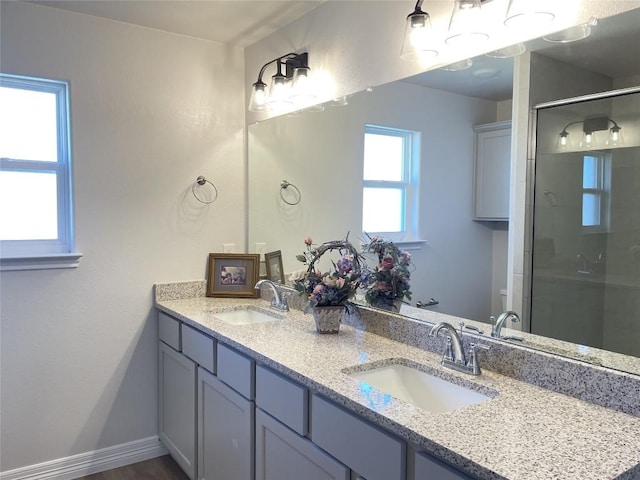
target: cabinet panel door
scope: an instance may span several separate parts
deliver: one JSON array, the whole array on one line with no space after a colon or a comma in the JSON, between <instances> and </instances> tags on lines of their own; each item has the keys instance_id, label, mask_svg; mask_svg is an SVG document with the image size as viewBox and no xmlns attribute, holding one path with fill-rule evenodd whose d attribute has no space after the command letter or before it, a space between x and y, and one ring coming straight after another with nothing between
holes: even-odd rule
<instances>
[{"instance_id":1,"label":"cabinet panel door","mask_svg":"<svg viewBox=\"0 0 640 480\"><path fill-rule=\"evenodd\" d=\"M311 440L316 444L368 480L404 480L406 476L406 444L401 440L327 400L313 394L311 405Z\"/></svg>"},{"instance_id":2,"label":"cabinet panel door","mask_svg":"<svg viewBox=\"0 0 640 480\"><path fill-rule=\"evenodd\" d=\"M227 386L204 369L198 367L198 478L202 480L254 480L254 404Z\"/></svg>"},{"instance_id":3,"label":"cabinet panel door","mask_svg":"<svg viewBox=\"0 0 640 480\"><path fill-rule=\"evenodd\" d=\"M256 480L292 480L296 479L313 480L349 480L350 472L348 468L324 452L305 438L298 435L258 408L256 414Z\"/></svg>"},{"instance_id":4,"label":"cabinet panel door","mask_svg":"<svg viewBox=\"0 0 640 480\"><path fill-rule=\"evenodd\" d=\"M511 150L511 128L501 128L490 131L481 131L476 134L475 183L475 203L474 218L481 220L508 220L509 211L510 172Z\"/></svg>"},{"instance_id":5,"label":"cabinet panel door","mask_svg":"<svg viewBox=\"0 0 640 480\"><path fill-rule=\"evenodd\" d=\"M417 453L415 459L415 480L471 480L473 478L426 454L421 453Z\"/></svg>"},{"instance_id":6,"label":"cabinet panel door","mask_svg":"<svg viewBox=\"0 0 640 480\"><path fill-rule=\"evenodd\" d=\"M196 365L188 358L159 341L159 435L161 440L175 460L191 479L195 479L196 457Z\"/></svg>"}]
</instances>

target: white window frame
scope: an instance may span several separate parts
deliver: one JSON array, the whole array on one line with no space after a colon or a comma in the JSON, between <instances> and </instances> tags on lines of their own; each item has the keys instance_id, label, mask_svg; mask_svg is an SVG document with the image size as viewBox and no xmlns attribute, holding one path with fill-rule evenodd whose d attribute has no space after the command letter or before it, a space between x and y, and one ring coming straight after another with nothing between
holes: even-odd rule
<instances>
[{"instance_id":1,"label":"white window frame","mask_svg":"<svg viewBox=\"0 0 640 480\"><path fill-rule=\"evenodd\" d=\"M51 93L56 94L57 132L57 162L10 158L0 158L0 169L4 171L43 173L50 172L56 174L57 200L57 216L58 230L56 239L46 240L0 240L0 270L22 270L76 267L82 255L74 251L72 184L69 117L68 82L4 74L0 74L0 86L5 87Z\"/></svg>"},{"instance_id":2,"label":"white window frame","mask_svg":"<svg viewBox=\"0 0 640 480\"><path fill-rule=\"evenodd\" d=\"M420 133L396 128L366 124L364 134L386 135L401 138L403 146L403 177L400 181L372 180L363 180L363 188L391 188L403 190L404 203L403 208L404 214L401 220L402 228L400 232L362 232L371 236L375 235L383 237L397 243L422 243L419 237L419 176L420 154ZM365 234L362 238L367 238Z\"/></svg>"},{"instance_id":3,"label":"white window frame","mask_svg":"<svg viewBox=\"0 0 640 480\"><path fill-rule=\"evenodd\" d=\"M591 151L582 155L582 171L584 168L585 157L595 157L597 160L597 183L596 188L586 188L582 185L582 209L584 209L584 198L585 194L597 195L599 197L600 209L599 225L581 225L584 233L601 233L609 231L610 215L609 201L610 181L610 155L604 152L598 151Z\"/></svg>"}]
</instances>

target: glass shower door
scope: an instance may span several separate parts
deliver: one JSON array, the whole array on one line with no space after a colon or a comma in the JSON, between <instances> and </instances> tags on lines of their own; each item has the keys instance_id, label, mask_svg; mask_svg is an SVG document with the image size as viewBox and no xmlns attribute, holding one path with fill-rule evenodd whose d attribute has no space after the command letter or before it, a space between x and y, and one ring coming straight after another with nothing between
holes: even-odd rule
<instances>
[{"instance_id":1,"label":"glass shower door","mask_svg":"<svg viewBox=\"0 0 640 480\"><path fill-rule=\"evenodd\" d=\"M531 298L531 333L598 348L640 357L640 92L541 108L537 112Z\"/></svg>"}]
</instances>

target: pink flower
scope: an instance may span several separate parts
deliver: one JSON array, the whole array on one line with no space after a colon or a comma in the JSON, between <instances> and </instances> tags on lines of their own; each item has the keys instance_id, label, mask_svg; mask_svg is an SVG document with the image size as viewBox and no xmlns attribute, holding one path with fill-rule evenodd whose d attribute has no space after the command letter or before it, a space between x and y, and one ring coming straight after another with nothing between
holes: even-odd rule
<instances>
[{"instance_id":1,"label":"pink flower","mask_svg":"<svg viewBox=\"0 0 640 480\"><path fill-rule=\"evenodd\" d=\"M345 279L343 278L338 278L336 282L337 287L340 289L342 289L344 287L345 283Z\"/></svg>"},{"instance_id":2,"label":"pink flower","mask_svg":"<svg viewBox=\"0 0 640 480\"><path fill-rule=\"evenodd\" d=\"M316 295L319 294L323 293L322 292L325 288L325 286L321 284L319 284L315 286L313 291L312 293Z\"/></svg>"},{"instance_id":3,"label":"pink flower","mask_svg":"<svg viewBox=\"0 0 640 480\"><path fill-rule=\"evenodd\" d=\"M377 281L375 285L375 289L380 290L385 290L383 291L389 290L391 289L390 284L389 286L388 282L382 281Z\"/></svg>"},{"instance_id":4,"label":"pink flower","mask_svg":"<svg viewBox=\"0 0 640 480\"><path fill-rule=\"evenodd\" d=\"M312 238L311 236L307 236L304 240L304 242L307 246L311 246L313 242Z\"/></svg>"},{"instance_id":5,"label":"pink flower","mask_svg":"<svg viewBox=\"0 0 640 480\"><path fill-rule=\"evenodd\" d=\"M395 264L394 259L390 256L388 256L383 258L382 262L380 263L379 268L381 270L389 270L393 268Z\"/></svg>"}]
</instances>

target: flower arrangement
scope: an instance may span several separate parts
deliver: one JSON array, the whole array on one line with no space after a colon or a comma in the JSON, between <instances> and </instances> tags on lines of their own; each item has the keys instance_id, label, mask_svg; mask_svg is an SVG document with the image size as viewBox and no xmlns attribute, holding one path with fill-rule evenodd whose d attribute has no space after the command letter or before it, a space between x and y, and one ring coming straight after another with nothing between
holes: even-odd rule
<instances>
[{"instance_id":1,"label":"flower arrangement","mask_svg":"<svg viewBox=\"0 0 640 480\"><path fill-rule=\"evenodd\" d=\"M373 270L365 268L362 274L361 285L366 291L365 296L366 302L372 306L389 310L394 309L399 309L398 302L402 302L405 298L411 301L410 280L411 257L408 252L400 250L393 242L384 240L376 236L369 237L370 242L365 249L365 253L372 253L377 256L378 264Z\"/></svg>"},{"instance_id":2,"label":"flower arrangement","mask_svg":"<svg viewBox=\"0 0 640 480\"><path fill-rule=\"evenodd\" d=\"M307 237L304 241L307 251L295 257L308 267L292 274L290 278L294 288L302 295L307 295L309 299L303 311L308 312L312 307L333 306L344 306L348 300L354 296L360 284L361 268L361 256L347 239L326 242L314 247L312 237ZM328 271L323 273L317 269L317 263L324 254L331 251L336 251L341 255L337 262L331 261L332 268Z\"/></svg>"}]
</instances>

